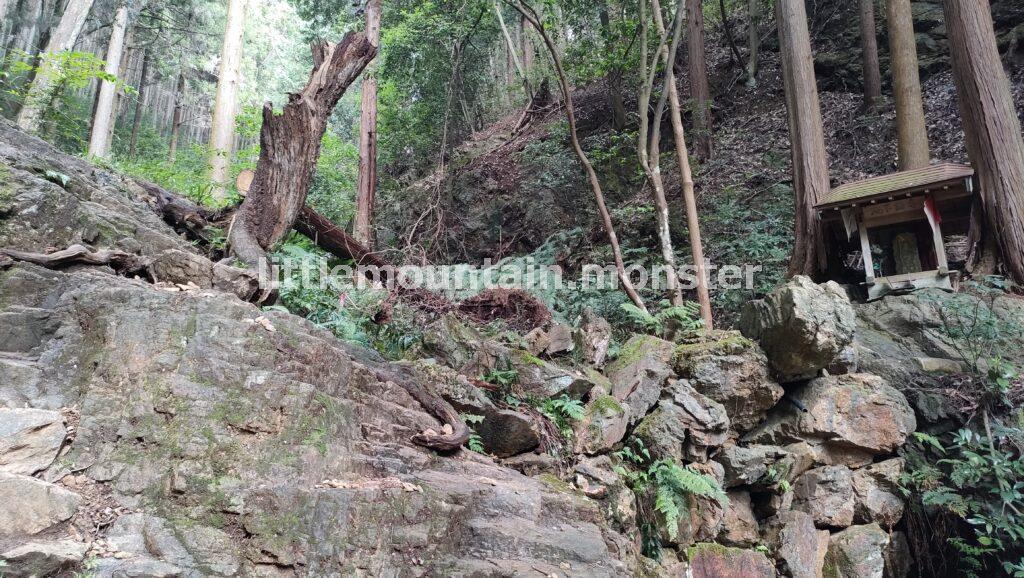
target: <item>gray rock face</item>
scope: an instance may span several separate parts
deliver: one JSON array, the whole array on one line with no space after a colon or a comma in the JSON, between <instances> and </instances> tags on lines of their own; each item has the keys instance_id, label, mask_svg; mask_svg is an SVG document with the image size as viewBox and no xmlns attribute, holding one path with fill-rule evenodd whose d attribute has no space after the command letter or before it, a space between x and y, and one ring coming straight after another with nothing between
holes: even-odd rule
<instances>
[{"instance_id":1,"label":"gray rock face","mask_svg":"<svg viewBox=\"0 0 1024 578\"><path fill-rule=\"evenodd\" d=\"M7 561L7 566L3 567L3 574L10 578L27 578L41 576L53 576L72 569L82 562L85 557L88 547L85 543L69 540L61 540L50 542L30 542L0 553L0 559Z\"/></svg>"},{"instance_id":2,"label":"gray rock face","mask_svg":"<svg viewBox=\"0 0 1024 578\"><path fill-rule=\"evenodd\" d=\"M31 477L0 472L0 537L24 537L34 535L71 518L76 511L81 501L80 496L59 486Z\"/></svg>"},{"instance_id":3,"label":"gray rock face","mask_svg":"<svg viewBox=\"0 0 1024 578\"><path fill-rule=\"evenodd\" d=\"M739 547L751 547L760 541L759 525L752 509L750 496L749 492L732 490L728 492L728 506L725 510L725 514L721 531L718 537L718 541L727 545Z\"/></svg>"},{"instance_id":4,"label":"gray rock face","mask_svg":"<svg viewBox=\"0 0 1024 578\"><path fill-rule=\"evenodd\" d=\"M826 562L833 576L840 578L883 578L885 569L885 553L889 543L889 535L876 524L853 526L831 536Z\"/></svg>"},{"instance_id":5,"label":"gray rock face","mask_svg":"<svg viewBox=\"0 0 1024 578\"><path fill-rule=\"evenodd\" d=\"M902 518L905 505L899 495L898 482L904 467L903 458L893 458L856 471L853 475L853 487L856 499L855 512L855 522L862 524L874 522L887 529L893 528Z\"/></svg>"},{"instance_id":6,"label":"gray rock face","mask_svg":"<svg viewBox=\"0 0 1024 578\"><path fill-rule=\"evenodd\" d=\"M757 551L723 547L716 544L698 544L688 550L691 568L687 575L696 578L774 578L777 574L774 566L768 558L762 553Z\"/></svg>"},{"instance_id":7,"label":"gray rock face","mask_svg":"<svg viewBox=\"0 0 1024 578\"><path fill-rule=\"evenodd\" d=\"M728 414L733 429L744 434L758 424L767 410L774 406L784 394L783 388L768 377L768 360L756 344L735 332L712 332L701 343L681 345L674 350L673 366L678 375L689 380L694 389L724 406Z\"/></svg>"},{"instance_id":8,"label":"gray rock face","mask_svg":"<svg viewBox=\"0 0 1024 578\"><path fill-rule=\"evenodd\" d=\"M107 485L120 502L152 516L158 511L182 512L183 516L146 529L125 526L128 534L151 536L136 560L120 560L110 573L189 574L189 568L238 568L238 574L254 574L266 566L302 574L347 574L372 566L381 574L396 572L415 556L426 573L457 574L485 563L493 568L514 568L532 563L555 570L565 561L579 577L626 575L637 558L626 540L609 529L597 503L570 490L521 475L468 452L441 458L410 443L411 435L439 425L401 388L374 375L385 362L373 352L345 345L296 316L261 311L228 295L205 292L166 292L147 284L93 271L58 273L19 264L0 272L0 304L48 309L61 337L40 343L37 388L0 383L4 395L17 390L28 405L53 398L82 409L78 432L66 455L69 467ZM0 513L3 529L28 536L72 515L77 496L34 479L14 476L18 486L5 495L6 479L0 485L0 506L20 510ZM246 538L228 541L221 535L223 524L244 526ZM272 321L274 333L251 320L262 315ZM187 534L196 539L173 542L158 537ZM404 553L381 555L381 542ZM25 504L39 504L40 513L20 511ZM187 495L189 505L182 509L177 495ZM343 528L323 521L346 519ZM427 381L442 391L444 379ZM40 520L26 530L23 520Z\"/></svg>"},{"instance_id":9,"label":"gray rock face","mask_svg":"<svg viewBox=\"0 0 1024 578\"><path fill-rule=\"evenodd\" d=\"M573 334L575 345L586 362L596 367L600 367L604 365L612 339L612 328L607 320L597 315L589 307L584 309L578 328Z\"/></svg>"},{"instance_id":10,"label":"gray rock face","mask_svg":"<svg viewBox=\"0 0 1024 578\"><path fill-rule=\"evenodd\" d=\"M856 318L848 297L839 285L831 281L820 285L803 276L796 276L785 285L777 288L763 300L749 302L742 310L739 326L744 335L758 342L764 350L776 376L780 381L787 382L815 377L821 369L829 367L853 341L856 327Z\"/></svg>"},{"instance_id":11,"label":"gray rock face","mask_svg":"<svg viewBox=\"0 0 1024 578\"><path fill-rule=\"evenodd\" d=\"M0 471L17 474L31 475L48 467L54 460L67 434L63 416L57 411L21 408L17 409L0 408Z\"/></svg>"},{"instance_id":12,"label":"gray rock face","mask_svg":"<svg viewBox=\"0 0 1024 578\"><path fill-rule=\"evenodd\" d=\"M722 445L728 437L729 421L724 406L698 393L684 380L676 380L669 385L666 391L667 396L659 402L655 410L646 416L634 430L634 435L643 441L652 454L659 457L669 457L680 460L705 462L709 449Z\"/></svg>"},{"instance_id":13,"label":"gray rock face","mask_svg":"<svg viewBox=\"0 0 1024 578\"><path fill-rule=\"evenodd\" d=\"M610 451L625 437L630 419L630 407L619 402L613 397L604 393L591 397L586 406L584 418L576 425L576 452L593 455Z\"/></svg>"},{"instance_id":14,"label":"gray rock face","mask_svg":"<svg viewBox=\"0 0 1024 578\"><path fill-rule=\"evenodd\" d=\"M748 434L745 439L753 443L772 444L786 444L804 439L817 440L838 449L853 450L862 454L887 454L901 446L909 434L916 429L916 418L905 397L879 377L867 374L851 374L817 378L788 394L807 410L803 412L792 404L781 404L763 424Z\"/></svg>"},{"instance_id":15,"label":"gray rock face","mask_svg":"<svg viewBox=\"0 0 1024 578\"><path fill-rule=\"evenodd\" d=\"M661 394L664 383L674 375L670 365L675 344L652 336L635 334L622 347L618 358L607 366L605 373L612 385L611 395L621 402L626 402L630 406L633 422L638 421L656 404Z\"/></svg>"},{"instance_id":16,"label":"gray rock face","mask_svg":"<svg viewBox=\"0 0 1024 578\"><path fill-rule=\"evenodd\" d=\"M812 466L813 460L811 456L812 449L806 443L801 443L783 447L779 446L751 445L747 446L731 445L724 447L715 459L724 466L724 482L726 487L749 486L758 489L765 489L773 486L784 480L790 483Z\"/></svg>"},{"instance_id":17,"label":"gray rock face","mask_svg":"<svg viewBox=\"0 0 1024 578\"><path fill-rule=\"evenodd\" d=\"M853 523L854 509L853 474L846 466L825 466L810 470L802 475L793 486L794 497L793 508L809 513L818 527L826 527L845 528Z\"/></svg>"}]
</instances>

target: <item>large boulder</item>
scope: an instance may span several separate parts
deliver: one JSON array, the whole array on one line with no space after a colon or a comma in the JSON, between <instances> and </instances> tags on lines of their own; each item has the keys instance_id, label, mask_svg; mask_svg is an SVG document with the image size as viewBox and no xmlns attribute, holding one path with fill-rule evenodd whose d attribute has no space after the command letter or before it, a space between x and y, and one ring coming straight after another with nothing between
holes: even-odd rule
<instances>
[{"instance_id":1,"label":"large boulder","mask_svg":"<svg viewBox=\"0 0 1024 578\"><path fill-rule=\"evenodd\" d=\"M71 518L75 513L82 500L79 495L60 486L27 476L0 472L0 537L24 537L37 534Z\"/></svg>"},{"instance_id":2,"label":"large boulder","mask_svg":"<svg viewBox=\"0 0 1024 578\"><path fill-rule=\"evenodd\" d=\"M656 408L641 421L634 431L634 435L644 442L647 448L657 457L691 461L705 461L709 450L721 445L728 439L729 421L724 406L695 391L685 380L674 380L666 389L667 396L659 402Z\"/></svg>"},{"instance_id":3,"label":"large boulder","mask_svg":"<svg viewBox=\"0 0 1024 578\"><path fill-rule=\"evenodd\" d=\"M621 403L613 397L595 387L596 395L592 395L585 407L583 419L576 424L575 431L575 452L593 455L610 451L624 438L628 427L630 415L630 407Z\"/></svg>"},{"instance_id":4,"label":"large boulder","mask_svg":"<svg viewBox=\"0 0 1024 578\"><path fill-rule=\"evenodd\" d=\"M825 563L826 573L829 577L844 578L885 578L885 559L890 540L889 534L876 524L870 524L850 527L831 536Z\"/></svg>"},{"instance_id":5,"label":"large boulder","mask_svg":"<svg viewBox=\"0 0 1024 578\"><path fill-rule=\"evenodd\" d=\"M726 487L747 486L758 489L768 489L783 481L791 483L813 465L813 449L808 444L801 442L784 446L754 445L747 446L732 444L724 447L714 458L724 466L724 482Z\"/></svg>"},{"instance_id":6,"label":"large boulder","mask_svg":"<svg viewBox=\"0 0 1024 578\"><path fill-rule=\"evenodd\" d=\"M770 521L769 538L775 551L776 558L783 563L783 569L794 578L822 578L830 536L828 531L817 529L811 516L799 510L788 510L780 513Z\"/></svg>"},{"instance_id":7,"label":"large boulder","mask_svg":"<svg viewBox=\"0 0 1024 578\"><path fill-rule=\"evenodd\" d=\"M611 395L630 406L632 422L640 421L659 400L665 382L674 375L670 364L675 347L673 343L650 335L634 334L621 348L618 357L606 367L605 373L611 383Z\"/></svg>"},{"instance_id":8,"label":"large boulder","mask_svg":"<svg viewBox=\"0 0 1024 578\"><path fill-rule=\"evenodd\" d=\"M6 566L2 566L3 575L9 578L28 578L44 576L56 576L68 572L78 566L85 557L88 547L85 543L69 540L59 540L57 541L37 541L29 542L0 553L0 560L6 561Z\"/></svg>"},{"instance_id":9,"label":"large boulder","mask_svg":"<svg viewBox=\"0 0 1024 578\"><path fill-rule=\"evenodd\" d=\"M793 486L793 508L810 514L815 523L819 527L845 528L853 523L855 510L852 472L844 466L826 466L809 470L798 478Z\"/></svg>"},{"instance_id":10,"label":"large boulder","mask_svg":"<svg viewBox=\"0 0 1024 578\"><path fill-rule=\"evenodd\" d=\"M852 483L856 500L854 522L861 524L875 522L884 528L891 529L900 522L906 505L900 496L899 481L904 468L904 459L894 458L854 471Z\"/></svg>"},{"instance_id":11,"label":"large boulder","mask_svg":"<svg viewBox=\"0 0 1024 578\"><path fill-rule=\"evenodd\" d=\"M573 338L577 349L585 362L596 367L603 366L607 357L612 338L612 329L610 323L605 319L595 314L591 308L587 307L582 313L578 327L573 333Z\"/></svg>"},{"instance_id":12,"label":"large boulder","mask_svg":"<svg viewBox=\"0 0 1024 578\"><path fill-rule=\"evenodd\" d=\"M718 537L718 541L724 544L737 547L753 547L760 539L758 522L751 505L751 498L749 492L733 490L727 493L728 501L721 530Z\"/></svg>"},{"instance_id":13,"label":"large boulder","mask_svg":"<svg viewBox=\"0 0 1024 578\"><path fill-rule=\"evenodd\" d=\"M686 575L695 578L775 578L777 574L774 565L764 554L759 551L725 547L717 544L709 543L701 543L688 548L687 553L690 564L690 570Z\"/></svg>"},{"instance_id":14,"label":"large boulder","mask_svg":"<svg viewBox=\"0 0 1024 578\"><path fill-rule=\"evenodd\" d=\"M853 341L856 327L856 317L848 297L839 285L831 281L818 285L805 276L796 276L786 284L777 288L764 299L747 303L742 310L739 326L744 335L760 343L777 378L785 382L813 378L821 370L830 366Z\"/></svg>"},{"instance_id":15,"label":"large boulder","mask_svg":"<svg viewBox=\"0 0 1024 578\"><path fill-rule=\"evenodd\" d=\"M67 435L63 417L58 411L24 408L14 409L0 408L0 471L18 474L31 475L48 467L55 459Z\"/></svg>"},{"instance_id":16,"label":"large boulder","mask_svg":"<svg viewBox=\"0 0 1024 578\"><path fill-rule=\"evenodd\" d=\"M766 411L775 405L784 394L783 388L768 377L768 361L758 345L734 331L711 332L697 343L679 345L675 350L672 363L678 376L689 380L694 389L724 406L729 416L732 428L741 433L749 431L763 419Z\"/></svg>"},{"instance_id":17,"label":"large boulder","mask_svg":"<svg viewBox=\"0 0 1024 578\"><path fill-rule=\"evenodd\" d=\"M837 462L843 462L842 451L853 452L848 459L861 463L865 460L870 463L870 455L889 454L904 443L908 435L916 429L915 415L905 397L879 377L867 374L849 374L815 379L793 390L788 396L794 402L782 404L770 414L766 422L744 437L748 442L766 444L786 444L803 440L815 441L840 453L833 456Z\"/></svg>"}]
</instances>

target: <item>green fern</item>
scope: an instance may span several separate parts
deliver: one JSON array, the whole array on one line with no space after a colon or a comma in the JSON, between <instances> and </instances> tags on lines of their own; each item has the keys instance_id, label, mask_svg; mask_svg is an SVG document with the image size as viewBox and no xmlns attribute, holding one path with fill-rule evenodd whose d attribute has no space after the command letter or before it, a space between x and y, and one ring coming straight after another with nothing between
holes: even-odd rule
<instances>
[{"instance_id":1,"label":"green fern","mask_svg":"<svg viewBox=\"0 0 1024 578\"><path fill-rule=\"evenodd\" d=\"M639 308L631 303L624 303L620 305L629 323L643 332L663 337L679 332L686 333L698 330L703 326L698 303L687 302L679 306L671 306L666 300L660 303L661 308L657 313L652 314Z\"/></svg>"},{"instance_id":2,"label":"green fern","mask_svg":"<svg viewBox=\"0 0 1024 578\"><path fill-rule=\"evenodd\" d=\"M466 447L471 451L478 453L485 454L486 452L481 436L474 430L471 428L470 435L466 443ZM467 425L477 424L482 423L485 418L483 415L471 414L461 414L460 416Z\"/></svg>"}]
</instances>

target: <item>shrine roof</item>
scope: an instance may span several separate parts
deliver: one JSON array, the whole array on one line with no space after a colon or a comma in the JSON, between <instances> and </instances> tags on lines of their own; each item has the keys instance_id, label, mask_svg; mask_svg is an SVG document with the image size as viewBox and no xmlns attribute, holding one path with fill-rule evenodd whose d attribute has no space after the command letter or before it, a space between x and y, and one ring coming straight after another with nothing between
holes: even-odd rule
<instances>
[{"instance_id":1,"label":"shrine roof","mask_svg":"<svg viewBox=\"0 0 1024 578\"><path fill-rule=\"evenodd\" d=\"M832 189L825 199L814 206L819 210L841 208L856 205L886 197L906 196L913 193L962 184L964 180L974 175L972 166L950 162L944 162L925 167L898 172L844 184Z\"/></svg>"}]
</instances>

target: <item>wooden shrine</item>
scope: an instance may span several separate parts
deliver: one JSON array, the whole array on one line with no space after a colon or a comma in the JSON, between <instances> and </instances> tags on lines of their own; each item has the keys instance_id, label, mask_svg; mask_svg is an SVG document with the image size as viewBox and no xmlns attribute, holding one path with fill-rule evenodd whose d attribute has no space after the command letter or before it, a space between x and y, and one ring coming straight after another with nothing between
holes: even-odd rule
<instances>
[{"instance_id":1,"label":"wooden shrine","mask_svg":"<svg viewBox=\"0 0 1024 578\"><path fill-rule=\"evenodd\" d=\"M846 240L846 246L837 249L853 258L847 260L848 268L862 272L870 301L891 292L926 287L953 289L960 257L951 259L947 252L947 239L966 239L970 223L971 197L975 190L974 171L970 166L954 163L942 163L845 184L834 189L815 208L827 230L826 239ZM828 247L834 254L837 247Z\"/></svg>"}]
</instances>

